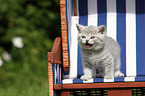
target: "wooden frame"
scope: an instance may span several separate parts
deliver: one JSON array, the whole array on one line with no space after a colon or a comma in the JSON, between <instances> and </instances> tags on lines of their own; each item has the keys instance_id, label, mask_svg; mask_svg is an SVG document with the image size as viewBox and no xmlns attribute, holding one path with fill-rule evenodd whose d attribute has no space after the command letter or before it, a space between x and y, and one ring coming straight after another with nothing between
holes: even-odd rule
<instances>
[{"instance_id":1,"label":"wooden frame","mask_svg":"<svg viewBox=\"0 0 145 96\"><path fill-rule=\"evenodd\" d=\"M63 54L62 52L63 58L62 56L63 60L63 65L64 71L68 71L69 69L69 62L68 57L69 59L68 54L68 49L67 34L67 27L66 12L66 0L60 0L60 8L61 22L61 31L62 35L61 33L62 37L62 50Z\"/></svg>"},{"instance_id":2,"label":"wooden frame","mask_svg":"<svg viewBox=\"0 0 145 96\"><path fill-rule=\"evenodd\" d=\"M108 89L108 96L132 96L132 92L131 88L136 88L145 87L145 82L122 82L118 83L98 83L82 84L56 84L54 85L54 89L58 92L60 93L56 96L70 96L69 90L84 89L91 89L95 88L102 89Z\"/></svg>"},{"instance_id":3,"label":"wooden frame","mask_svg":"<svg viewBox=\"0 0 145 96\"><path fill-rule=\"evenodd\" d=\"M121 82L115 83L117 82L111 83L99 83L81 84L53 84L53 77L52 64L54 63L58 64L62 64L63 61L63 71L69 71L68 49L67 40L67 28L66 11L66 0L60 0L60 4L61 22L61 27L62 37L62 41L61 43L61 38L59 37L56 38L53 45L52 50L51 52L48 52L48 56L47 60L48 66L48 72L49 92L49 96L54 96L54 89L56 93L56 96L70 96L70 90L79 89L86 89L95 88L99 88L103 89L104 88L108 89L108 96L132 96L132 93L131 88L136 88L145 87L145 82ZM76 4L74 4L74 15L77 15L76 8ZM74 3L76 3L76 0L74 0Z\"/></svg>"},{"instance_id":4,"label":"wooden frame","mask_svg":"<svg viewBox=\"0 0 145 96\"><path fill-rule=\"evenodd\" d=\"M145 82L118 82L114 83L97 83L83 84L85 83L79 84L55 84L54 87L55 90L60 90L75 89L86 89L101 88L113 89L118 88L134 88L141 87L145 87Z\"/></svg>"}]
</instances>

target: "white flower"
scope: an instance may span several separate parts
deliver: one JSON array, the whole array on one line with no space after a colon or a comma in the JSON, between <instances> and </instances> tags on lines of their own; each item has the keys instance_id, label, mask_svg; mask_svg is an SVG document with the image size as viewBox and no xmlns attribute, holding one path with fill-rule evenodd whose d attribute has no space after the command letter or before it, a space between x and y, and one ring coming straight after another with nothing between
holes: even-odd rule
<instances>
[{"instance_id":1,"label":"white flower","mask_svg":"<svg viewBox=\"0 0 145 96\"><path fill-rule=\"evenodd\" d=\"M23 48L24 44L23 45L22 38L20 37L14 37L12 40L14 46L18 48Z\"/></svg>"},{"instance_id":2,"label":"white flower","mask_svg":"<svg viewBox=\"0 0 145 96\"><path fill-rule=\"evenodd\" d=\"M7 61L11 61L12 57L8 52L4 52L2 55L4 60Z\"/></svg>"},{"instance_id":3,"label":"white flower","mask_svg":"<svg viewBox=\"0 0 145 96\"><path fill-rule=\"evenodd\" d=\"M1 58L0 59L0 68L3 64L3 62Z\"/></svg>"}]
</instances>

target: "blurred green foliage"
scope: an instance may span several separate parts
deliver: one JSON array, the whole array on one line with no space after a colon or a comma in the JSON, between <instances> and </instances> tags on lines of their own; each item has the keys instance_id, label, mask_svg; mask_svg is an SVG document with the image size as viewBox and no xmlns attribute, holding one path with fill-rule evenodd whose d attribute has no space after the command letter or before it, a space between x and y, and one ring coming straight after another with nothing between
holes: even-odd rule
<instances>
[{"instance_id":1,"label":"blurred green foliage","mask_svg":"<svg viewBox=\"0 0 145 96\"><path fill-rule=\"evenodd\" d=\"M37 85L37 84L41 86L45 81L45 85L47 81L47 52L50 51L55 37L60 36L60 25L59 0L0 0L0 56L3 60L3 64L0 68L0 90L4 88L9 88L10 86L14 86L18 88L20 90L23 85L24 87L25 83L25 82L29 85ZM18 48L13 45L12 40L15 37L21 37L23 41L24 47L22 48ZM12 57L12 61L5 61L2 55L4 52L8 52ZM2 96L1 94L0 92L0 96Z\"/></svg>"}]
</instances>

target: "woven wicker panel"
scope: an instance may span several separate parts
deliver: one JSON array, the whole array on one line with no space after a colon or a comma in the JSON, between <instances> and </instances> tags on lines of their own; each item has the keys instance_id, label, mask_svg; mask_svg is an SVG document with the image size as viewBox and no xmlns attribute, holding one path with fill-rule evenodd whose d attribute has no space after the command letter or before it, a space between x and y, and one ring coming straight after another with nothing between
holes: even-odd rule
<instances>
[{"instance_id":1,"label":"woven wicker panel","mask_svg":"<svg viewBox=\"0 0 145 96\"><path fill-rule=\"evenodd\" d=\"M108 96L108 90L104 89L84 89L82 90L71 90L70 92L70 96Z\"/></svg>"},{"instance_id":2,"label":"woven wicker panel","mask_svg":"<svg viewBox=\"0 0 145 96\"><path fill-rule=\"evenodd\" d=\"M83 89L81 90L71 90L70 92L70 96L108 96L108 90L106 89ZM145 88L133 88L132 91L132 96L145 96Z\"/></svg>"},{"instance_id":3,"label":"woven wicker panel","mask_svg":"<svg viewBox=\"0 0 145 96\"><path fill-rule=\"evenodd\" d=\"M132 96L145 96L145 88L135 88L133 89L132 90Z\"/></svg>"}]
</instances>

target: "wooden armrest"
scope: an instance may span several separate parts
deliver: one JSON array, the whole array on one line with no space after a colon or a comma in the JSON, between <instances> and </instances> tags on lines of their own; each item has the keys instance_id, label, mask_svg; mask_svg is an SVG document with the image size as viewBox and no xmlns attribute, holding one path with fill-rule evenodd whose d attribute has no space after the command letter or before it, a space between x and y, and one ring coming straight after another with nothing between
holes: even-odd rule
<instances>
[{"instance_id":1,"label":"wooden armrest","mask_svg":"<svg viewBox=\"0 0 145 96\"><path fill-rule=\"evenodd\" d=\"M47 55L48 59L48 62L59 64L62 64L61 57L62 56L61 53L61 38L59 37L57 37L54 42L51 52L48 52L48 57ZM69 72L69 67L64 65L63 66L63 71L67 72L68 70Z\"/></svg>"},{"instance_id":2,"label":"wooden armrest","mask_svg":"<svg viewBox=\"0 0 145 96\"><path fill-rule=\"evenodd\" d=\"M48 79L49 85L48 83L49 87L49 96L54 96L53 87L53 75L52 64L54 63L58 64L62 64L61 59L61 38L59 37L57 37L54 42L51 52L48 52L47 56L48 70Z\"/></svg>"},{"instance_id":3,"label":"wooden armrest","mask_svg":"<svg viewBox=\"0 0 145 96\"><path fill-rule=\"evenodd\" d=\"M51 52L48 52L48 62L59 64L62 64L61 59L61 38L59 37L57 37L54 42Z\"/></svg>"}]
</instances>

